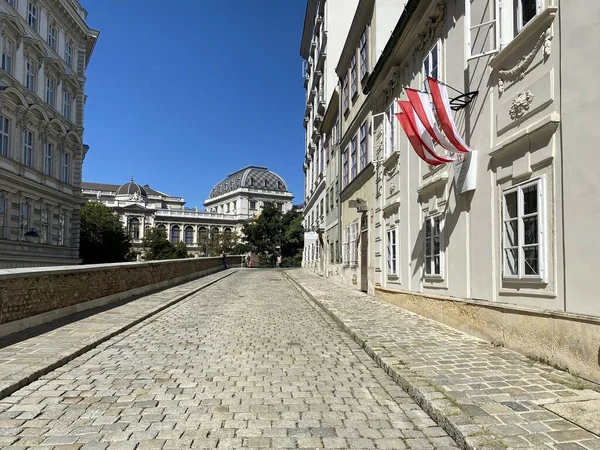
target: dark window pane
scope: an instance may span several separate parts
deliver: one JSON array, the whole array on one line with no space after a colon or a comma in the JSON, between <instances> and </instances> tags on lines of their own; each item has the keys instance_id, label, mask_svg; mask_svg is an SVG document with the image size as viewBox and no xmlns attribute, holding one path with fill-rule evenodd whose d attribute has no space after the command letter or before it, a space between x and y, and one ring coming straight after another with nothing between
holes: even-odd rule
<instances>
[{"instance_id":1,"label":"dark window pane","mask_svg":"<svg viewBox=\"0 0 600 450\"><path fill-rule=\"evenodd\" d=\"M433 238L433 254L435 255L439 255L440 253L440 240L439 236L437 236Z\"/></svg>"},{"instance_id":2,"label":"dark window pane","mask_svg":"<svg viewBox=\"0 0 600 450\"><path fill-rule=\"evenodd\" d=\"M522 24L523 26L529 22L537 13L537 4L536 0L518 0L521 1L522 13Z\"/></svg>"},{"instance_id":3,"label":"dark window pane","mask_svg":"<svg viewBox=\"0 0 600 450\"><path fill-rule=\"evenodd\" d=\"M430 237L432 232L431 227L431 222L428 218L425 223L425 235L426 237Z\"/></svg>"},{"instance_id":4,"label":"dark window pane","mask_svg":"<svg viewBox=\"0 0 600 450\"><path fill-rule=\"evenodd\" d=\"M538 216L523 219L524 227L524 245L531 244L538 244Z\"/></svg>"},{"instance_id":5,"label":"dark window pane","mask_svg":"<svg viewBox=\"0 0 600 450\"><path fill-rule=\"evenodd\" d=\"M425 273L427 274L431 274L431 257L426 257L425 262Z\"/></svg>"},{"instance_id":6,"label":"dark window pane","mask_svg":"<svg viewBox=\"0 0 600 450\"><path fill-rule=\"evenodd\" d=\"M518 275L518 265L519 261L518 256L518 249L509 249L505 251L505 275Z\"/></svg>"},{"instance_id":7,"label":"dark window pane","mask_svg":"<svg viewBox=\"0 0 600 450\"><path fill-rule=\"evenodd\" d=\"M524 208L523 210L524 214L529 214L534 213L538 211L537 202L537 186L535 185L523 189Z\"/></svg>"},{"instance_id":8,"label":"dark window pane","mask_svg":"<svg viewBox=\"0 0 600 450\"><path fill-rule=\"evenodd\" d=\"M440 260L440 256L439 255L434 257L434 274L438 274L437 275L441 274Z\"/></svg>"},{"instance_id":9,"label":"dark window pane","mask_svg":"<svg viewBox=\"0 0 600 450\"><path fill-rule=\"evenodd\" d=\"M504 239L505 237L504 246L507 247L514 247L518 245L518 234L517 227L518 223L516 219L509 222L505 222L505 234Z\"/></svg>"},{"instance_id":10,"label":"dark window pane","mask_svg":"<svg viewBox=\"0 0 600 450\"><path fill-rule=\"evenodd\" d=\"M505 219L512 218L517 218L517 193L516 191L509 194L505 195Z\"/></svg>"},{"instance_id":11,"label":"dark window pane","mask_svg":"<svg viewBox=\"0 0 600 450\"><path fill-rule=\"evenodd\" d=\"M538 251L538 247L537 246L533 247L527 248L524 249L525 269L525 275L538 275L539 273Z\"/></svg>"}]
</instances>

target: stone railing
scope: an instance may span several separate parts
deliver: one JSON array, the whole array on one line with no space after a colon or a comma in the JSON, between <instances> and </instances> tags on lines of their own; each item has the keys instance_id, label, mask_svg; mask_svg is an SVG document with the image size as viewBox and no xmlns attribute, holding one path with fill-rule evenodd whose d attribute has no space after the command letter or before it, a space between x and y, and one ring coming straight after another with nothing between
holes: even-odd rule
<instances>
[{"instance_id":1,"label":"stone railing","mask_svg":"<svg viewBox=\"0 0 600 450\"><path fill-rule=\"evenodd\" d=\"M0 336L8 334L78 312L104 305L109 303L192 280L224 269L222 257L211 257L143 262L17 269L0 270ZM227 261L229 268L240 267L242 263L242 256L228 256Z\"/></svg>"}]
</instances>

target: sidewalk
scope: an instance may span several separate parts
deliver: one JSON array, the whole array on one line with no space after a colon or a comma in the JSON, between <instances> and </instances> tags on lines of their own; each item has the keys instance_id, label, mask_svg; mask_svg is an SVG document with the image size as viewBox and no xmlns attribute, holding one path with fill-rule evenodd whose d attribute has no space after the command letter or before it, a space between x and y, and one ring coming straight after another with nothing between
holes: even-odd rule
<instances>
[{"instance_id":1,"label":"sidewalk","mask_svg":"<svg viewBox=\"0 0 600 450\"><path fill-rule=\"evenodd\" d=\"M4 337L0 339L0 399L4 398L43 375L63 365L116 335L130 328L170 306L181 301L238 270L228 269L196 280L132 300L121 302L69 316L59 320Z\"/></svg>"},{"instance_id":2,"label":"sidewalk","mask_svg":"<svg viewBox=\"0 0 600 450\"><path fill-rule=\"evenodd\" d=\"M600 438L591 432L600 433L600 394L594 390L600 387L566 373L532 361L516 352L498 347L353 289L320 277L306 270L290 270L285 273L315 302L319 305L366 350L369 355L398 383L402 386L419 405L465 449L504 449L509 448L600 449ZM578 410L584 404L591 410L585 415ZM550 411L551 409L565 416L568 420Z\"/></svg>"}]
</instances>

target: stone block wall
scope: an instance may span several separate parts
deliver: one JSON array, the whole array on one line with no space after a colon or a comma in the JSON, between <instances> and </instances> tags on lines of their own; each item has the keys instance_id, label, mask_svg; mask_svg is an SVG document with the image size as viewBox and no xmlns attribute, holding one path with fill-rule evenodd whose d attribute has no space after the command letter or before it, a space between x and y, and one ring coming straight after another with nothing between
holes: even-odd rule
<instances>
[{"instance_id":1,"label":"stone block wall","mask_svg":"<svg viewBox=\"0 0 600 450\"><path fill-rule=\"evenodd\" d=\"M61 309L67 309L88 302L100 299L118 300L143 292L145 287L166 287L183 281L187 281L223 269L223 262L221 257L213 258L197 258L144 262L39 268L0 270L0 325L18 321ZM241 267L242 256L228 256L227 261L229 267Z\"/></svg>"}]
</instances>

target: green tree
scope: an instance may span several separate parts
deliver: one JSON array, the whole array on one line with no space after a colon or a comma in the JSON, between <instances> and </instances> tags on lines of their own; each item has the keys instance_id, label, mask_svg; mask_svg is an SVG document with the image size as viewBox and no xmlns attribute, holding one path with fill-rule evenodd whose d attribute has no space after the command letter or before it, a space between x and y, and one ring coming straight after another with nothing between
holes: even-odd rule
<instances>
[{"instance_id":1,"label":"green tree","mask_svg":"<svg viewBox=\"0 0 600 450\"><path fill-rule=\"evenodd\" d=\"M81 206L80 215L81 219L80 226L80 256L83 260L83 264L123 262L128 260L129 253L131 246L129 237L121 222L120 218L116 215L106 206L98 202L88 202Z\"/></svg>"},{"instance_id":2,"label":"green tree","mask_svg":"<svg viewBox=\"0 0 600 450\"><path fill-rule=\"evenodd\" d=\"M183 242L179 242L175 245L167 239L167 235L165 230L157 228L151 228L146 230L143 242L143 246L145 249L144 260L153 260L176 259L188 257L187 248Z\"/></svg>"},{"instance_id":3,"label":"green tree","mask_svg":"<svg viewBox=\"0 0 600 450\"><path fill-rule=\"evenodd\" d=\"M288 265L298 265L296 261L301 261L301 256L303 245L303 236L302 215L298 211L292 210L284 215L275 204L266 204L258 217L251 222L245 224L243 230L248 250L260 254L262 260L268 260L273 267L280 250Z\"/></svg>"}]
</instances>

